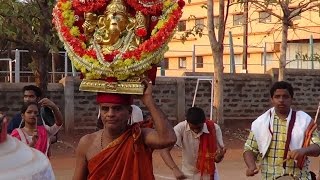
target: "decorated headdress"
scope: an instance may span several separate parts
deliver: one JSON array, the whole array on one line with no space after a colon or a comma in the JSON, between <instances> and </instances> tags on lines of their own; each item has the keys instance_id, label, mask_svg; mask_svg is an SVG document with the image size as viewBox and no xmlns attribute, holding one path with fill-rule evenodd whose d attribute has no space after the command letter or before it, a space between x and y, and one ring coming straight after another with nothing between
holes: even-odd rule
<instances>
[{"instance_id":1,"label":"decorated headdress","mask_svg":"<svg viewBox=\"0 0 320 180\"><path fill-rule=\"evenodd\" d=\"M128 94L123 94L107 93L97 93L97 103L109 103L118 104L127 105L131 105L133 102L132 96Z\"/></svg>"},{"instance_id":2,"label":"decorated headdress","mask_svg":"<svg viewBox=\"0 0 320 180\"><path fill-rule=\"evenodd\" d=\"M83 74L83 79L79 90L108 93L133 94L143 94L144 87L140 82L141 78L149 77L154 81L157 66L163 58L164 54L168 49L167 45L174 33L174 30L182 14L182 9L184 5L183 0L120 0L95 0L94 2L87 0L58 0L53 12L53 22L60 38L73 64ZM118 14L128 19L125 30L114 34L116 23L110 23L110 16L115 16ZM118 23L121 24L121 18L118 18Z\"/></svg>"},{"instance_id":3,"label":"decorated headdress","mask_svg":"<svg viewBox=\"0 0 320 180\"><path fill-rule=\"evenodd\" d=\"M127 11L127 9L122 0L112 0L110 4L108 4L107 8L107 12L112 13L117 13L121 12L122 13L126 13Z\"/></svg>"}]
</instances>

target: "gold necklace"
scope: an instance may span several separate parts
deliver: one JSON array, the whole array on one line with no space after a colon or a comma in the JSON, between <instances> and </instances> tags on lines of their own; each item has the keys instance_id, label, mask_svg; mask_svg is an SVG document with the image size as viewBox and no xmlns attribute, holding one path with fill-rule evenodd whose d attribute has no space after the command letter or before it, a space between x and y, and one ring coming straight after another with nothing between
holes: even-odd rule
<instances>
[{"instance_id":1,"label":"gold necklace","mask_svg":"<svg viewBox=\"0 0 320 180\"><path fill-rule=\"evenodd\" d=\"M101 139L100 143L101 147L101 150L103 150L103 140L104 128L103 131L102 130L100 141Z\"/></svg>"},{"instance_id":2,"label":"gold necklace","mask_svg":"<svg viewBox=\"0 0 320 180\"><path fill-rule=\"evenodd\" d=\"M105 52L109 53L115 50L118 50L123 44L124 40L123 36L122 38L118 38L120 39L115 43L112 45L107 46L103 46L103 50L106 49L108 50Z\"/></svg>"}]
</instances>

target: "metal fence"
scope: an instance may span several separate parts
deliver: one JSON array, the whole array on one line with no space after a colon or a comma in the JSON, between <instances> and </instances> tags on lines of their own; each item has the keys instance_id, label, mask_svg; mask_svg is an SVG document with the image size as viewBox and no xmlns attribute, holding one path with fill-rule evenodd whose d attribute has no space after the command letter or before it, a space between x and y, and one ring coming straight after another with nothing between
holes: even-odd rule
<instances>
[{"instance_id":1,"label":"metal fence","mask_svg":"<svg viewBox=\"0 0 320 180\"><path fill-rule=\"evenodd\" d=\"M9 82L13 83L26 82L34 82L35 78L32 71L32 60L27 50L20 50L16 49L5 55L0 56L0 82ZM47 62L49 69L48 76L49 74L49 82L59 82L60 79L66 76L77 76L78 74L75 70L72 64L65 51L60 51L57 59L52 57L52 60ZM278 68L279 60L268 57L265 53L261 57L261 63L256 64L252 64L248 63L247 67L253 69L260 69L260 72L265 73L267 69ZM303 69L320 69L320 61L305 61L301 59L295 59L287 60L287 64L286 68ZM176 68L178 69L169 68L171 69L163 69L163 67L158 67L159 72L166 72L160 74L170 76L170 71L175 72L178 70L185 72L202 72L201 69L196 68L197 64L194 59L195 55L193 52L192 67L187 67L182 69ZM233 63L225 63L224 65L225 69L230 69L230 72L237 73L242 73L242 63L236 62L238 61L233 61ZM213 62L211 63L205 63L201 65L205 66L213 66ZM225 71L229 73L229 70Z\"/></svg>"},{"instance_id":2,"label":"metal fence","mask_svg":"<svg viewBox=\"0 0 320 180\"><path fill-rule=\"evenodd\" d=\"M26 82L34 82L35 78L32 69L32 60L30 55L27 50L20 50L16 49L11 52L4 55L0 56L0 82L9 82L13 83ZM52 60L47 62L49 69L48 76L49 74L49 82L58 82L62 78L66 76L72 76L72 75L76 76L77 72L75 71L69 58L68 57L66 52L60 51L57 60L52 55Z\"/></svg>"}]
</instances>

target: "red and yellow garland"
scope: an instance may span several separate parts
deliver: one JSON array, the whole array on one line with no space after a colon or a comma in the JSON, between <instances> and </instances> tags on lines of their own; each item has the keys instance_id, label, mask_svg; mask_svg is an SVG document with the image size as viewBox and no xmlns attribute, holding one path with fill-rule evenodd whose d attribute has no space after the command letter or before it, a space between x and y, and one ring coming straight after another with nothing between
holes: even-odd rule
<instances>
[{"instance_id":1,"label":"red and yellow garland","mask_svg":"<svg viewBox=\"0 0 320 180\"><path fill-rule=\"evenodd\" d=\"M154 5L145 7L144 5L139 3L138 0L127 0L127 3L131 6L137 11L141 11L143 13L147 15L156 15L161 14L161 13L163 9L163 5L162 0L156 0L159 2L155 2L155 4ZM153 2L149 0L148 2Z\"/></svg>"},{"instance_id":2,"label":"red and yellow garland","mask_svg":"<svg viewBox=\"0 0 320 180\"><path fill-rule=\"evenodd\" d=\"M85 2L83 3L79 1L81 0L73 0L72 2L72 6L76 9L81 12L89 12L98 11L103 8L106 7L109 1L110 0L95 0L95 2L94 3L89 1L90 2Z\"/></svg>"},{"instance_id":3,"label":"red and yellow garland","mask_svg":"<svg viewBox=\"0 0 320 180\"><path fill-rule=\"evenodd\" d=\"M181 0L178 2L174 2L170 0L166 0L162 3L155 4L150 7L145 7L136 0L128 0L127 4L137 11L141 11L142 13L152 15L162 13L160 19L157 23L152 31L150 38L145 41L134 50L123 53L116 62L113 61L115 56L119 54L119 51L114 51L109 54L104 54L104 60L109 65L102 64L98 61L96 51L86 47L86 38L77 25L75 25L76 18L75 11L89 12L98 11L107 6L108 0L97 0L94 2L88 2L83 4L77 0L59 0L56 5L53 11L53 22L58 32L59 37L64 44L67 51L76 68L80 70L84 74L86 79L97 79L109 77L115 77L119 80L124 80L130 77L144 73L147 70L151 68L152 64L158 63L162 58L164 53L167 49L167 44L171 38L174 32L174 30L182 14L182 9L185 3Z\"/></svg>"}]
</instances>

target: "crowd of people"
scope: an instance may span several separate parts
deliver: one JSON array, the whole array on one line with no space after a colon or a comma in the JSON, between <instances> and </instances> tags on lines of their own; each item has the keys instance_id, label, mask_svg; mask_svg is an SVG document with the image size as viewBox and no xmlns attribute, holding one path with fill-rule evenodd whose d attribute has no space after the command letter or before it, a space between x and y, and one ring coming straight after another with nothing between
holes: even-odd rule
<instances>
[{"instance_id":1,"label":"crowd of people","mask_svg":"<svg viewBox=\"0 0 320 180\"><path fill-rule=\"evenodd\" d=\"M76 163L73 180L86 179L94 180L103 179L155 179L153 172L152 157L153 150L158 149L164 162L171 170L176 179L199 179L219 180L217 164L222 161L226 153L226 148L224 144L220 127L213 121L207 119L203 110L199 107L192 107L187 110L185 120L172 127L164 113L156 104L152 94L152 83L142 82L146 87L144 94L138 97L148 110L151 116L146 121L140 108L133 104L133 96L124 94L97 93L97 102L99 106L98 127L96 132L83 136L80 140L76 152ZM293 87L287 82L281 81L273 84L270 90L270 98L273 106L256 119L252 124L250 133L245 143L243 157L247 167L246 176L253 176L260 172L262 179L271 180L286 176L306 180L316 180L315 174L309 170L309 156L317 157L320 153L320 140L317 130L309 132L311 126L313 122L311 117L307 113L291 108L294 95ZM1 173L0 179L55 179L49 160L50 154L50 144L54 142L54 138L63 124L63 118L58 106L47 98L41 98L41 90L33 85L23 87L23 104L19 113L10 120L0 111L0 161L9 161L9 157L19 157L19 163L9 163L5 166L0 166L0 172L4 172L7 167L6 176ZM175 145L182 150L182 167L178 166L170 152ZM310 135L310 141L306 146L305 137L307 131ZM50 108L49 112L44 112L43 107ZM53 119L49 120L50 114Z\"/></svg>"},{"instance_id":2,"label":"crowd of people","mask_svg":"<svg viewBox=\"0 0 320 180\"><path fill-rule=\"evenodd\" d=\"M50 155L50 144L56 142L56 136L63 123L63 117L57 105L47 98L42 98L42 93L39 87L32 85L28 85L23 88L23 103L20 111L10 120L6 117L4 112L0 111L0 131L1 136L0 141L0 159L2 166L0 166L0 179L7 180L25 179L26 180L54 180L55 178L49 159Z\"/></svg>"},{"instance_id":3,"label":"crowd of people","mask_svg":"<svg viewBox=\"0 0 320 180\"><path fill-rule=\"evenodd\" d=\"M167 45L173 37L182 16L182 9L185 5L184 0L166 1L145 0L55 0L56 5L53 10L48 10L49 6L41 7L42 11L54 12L52 21L60 39L74 67L81 72L80 90L84 91L97 92L98 114L96 131L81 138L76 149L76 160L73 180L154 180L152 153L158 149L161 157L176 179L209 180L220 180L218 167L226 155L227 149L223 141L222 130L214 120L206 118L206 114L201 107L191 107L187 110L185 120L172 127L171 123L157 104L152 93L159 63L164 57L164 53L168 50ZM317 175L309 170L310 156L316 157L320 155L320 139L313 120L307 113L291 108L294 95L293 87L288 82L280 81L274 83L270 90L270 99L273 106L252 122L251 130L244 145L243 158L247 169L243 172L249 177L254 176L260 172L263 180L272 180L285 177L290 179L315 180ZM42 95L41 89L33 85L23 87L23 99L21 109L13 118L7 117L4 112L0 112L0 180L15 180L19 179L36 180L54 180L55 176L50 163L51 152L50 144L57 142L57 135L63 124L63 116L57 104ZM176 162L171 152L175 146L182 151L182 163ZM149 114L144 116L142 110L133 103L133 97L139 99L146 108Z\"/></svg>"}]
</instances>

